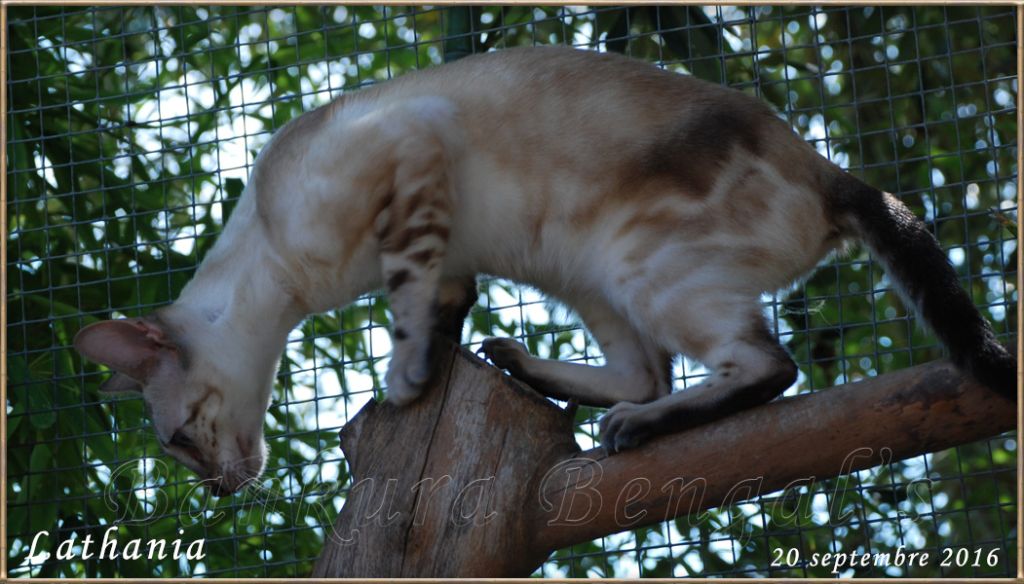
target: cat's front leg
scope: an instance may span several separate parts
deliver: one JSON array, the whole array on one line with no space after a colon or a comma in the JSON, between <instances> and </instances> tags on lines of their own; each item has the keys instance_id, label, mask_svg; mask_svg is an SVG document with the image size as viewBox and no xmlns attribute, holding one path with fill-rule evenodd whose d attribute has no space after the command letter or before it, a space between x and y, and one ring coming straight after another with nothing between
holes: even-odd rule
<instances>
[{"instance_id":1,"label":"cat's front leg","mask_svg":"<svg viewBox=\"0 0 1024 584\"><path fill-rule=\"evenodd\" d=\"M450 232L453 207L449 170L457 153L450 146L453 141L444 135L448 128L437 119L425 124L420 117L407 128L402 140L395 147L396 165L393 196L375 220L374 229L378 240L382 273L389 297L393 321L392 337L393 347L390 365L385 378L389 401L397 405L407 405L418 397L431 377L434 367L431 340L438 321L442 284L442 267Z\"/></svg>"},{"instance_id":2,"label":"cat's front leg","mask_svg":"<svg viewBox=\"0 0 1024 584\"><path fill-rule=\"evenodd\" d=\"M447 221L437 213L430 222L421 217L413 218L403 227L392 226L400 232L413 232L419 234L407 241L400 235L382 238L381 262L393 319L392 337L393 345L391 362L385 378L389 401L397 405L405 405L417 398L432 374L433 366L431 347L432 334L436 324L441 262L447 238Z\"/></svg>"}]
</instances>

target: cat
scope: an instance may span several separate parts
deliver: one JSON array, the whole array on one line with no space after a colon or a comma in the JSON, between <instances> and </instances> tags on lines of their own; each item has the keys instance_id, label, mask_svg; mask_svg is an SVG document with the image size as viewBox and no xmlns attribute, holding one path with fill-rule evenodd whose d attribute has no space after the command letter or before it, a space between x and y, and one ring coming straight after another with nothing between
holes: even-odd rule
<instances>
[{"instance_id":1,"label":"cat","mask_svg":"<svg viewBox=\"0 0 1024 584\"><path fill-rule=\"evenodd\" d=\"M874 251L962 368L1007 397L1016 391L1016 363L975 308L934 236L898 199L851 176L818 154L757 98L619 55L552 47L514 49L479 55L351 92L286 124L257 157L249 183L221 235L177 300L145 317L100 322L81 329L73 344L81 354L118 372L105 386L107 391L139 391L149 407L156 435L166 452L211 482L215 494L230 494L261 475L266 455L262 428L277 367L288 334L305 316L345 305L367 292L386 286L393 314L393 353L386 379L388 401L400 407L418 398L432 372L431 348L434 331L458 339L463 320L476 299L475 274L488 273L534 286L575 309L605 353L604 366L540 360L512 339L487 339L480 349L493 363L550 397L610 408L601 421L601 440L610 453L636 447L656 435L696 426L773 399L795 382L798 368L767 327L759 297L797 281L849 240L861 239ZM670 360L681 353L708 366L711 376L694 387L672 394Z\"/></svg>"}]
</instances>

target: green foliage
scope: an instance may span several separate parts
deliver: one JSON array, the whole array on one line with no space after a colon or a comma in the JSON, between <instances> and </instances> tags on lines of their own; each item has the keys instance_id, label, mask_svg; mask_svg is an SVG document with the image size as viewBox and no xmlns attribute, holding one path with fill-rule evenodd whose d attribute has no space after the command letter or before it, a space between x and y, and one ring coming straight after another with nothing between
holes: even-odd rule
<instances>
[{"instance_id":1,"label":"green foliage","mask_svg":"<svg viewBox=\"0 0 1024 584\"><path fill-rule=\"evenodd\" d=\"M95 319L138 315L173 300L213 242L240 195L255 155L277 126L346 90L440 63L446 54L539 43L595 44L762 96L823 152L875 185L898 194L933 225L976 301L1004 335L1015 330L1016 209L1014 12L1004 7L704 8L689 6L606 8L473 7L458 14L420 7L158 7L137 5L123 8L9 7L8 264L8 473L10 569L12 576L306 576L350 480L335 436L339 426L379 391L386 358L387 304L374 294L345 309L310 318L294 332L280 370L279 385L267 424L270 453L265 488L227 499L210 500L189 472L161 455L138 400L102 397L96 391L105 374L69 349L74 332ZM827 570L770 566L773 549L795 547L804 553L986 543L1004 550L995 569L848 572L857 575L969 576L1013 573L1014 439L1002 438L902 462L582 544L557 552L542 570L547 575L655 576L728 574L829 577ZM861 253L831 263L787 295L766 300L766 309L802 368L801 392L907 367L942 355L933 338L916 326L883 273ZM528 290L490 279L468 329L469 343L490 335L524 337L531 352L544 357L600 362L597 348L575 323ZM207 538L207 558L197 565L172 561L26 562L32 534L49 530L48 551L70 536L98 538L116 521L120 538ZM593 440L598 410L579 409L580 442ZM687 362L676 367L680 386L700 380L701 368Z\"/></svg>"}]
</instances>

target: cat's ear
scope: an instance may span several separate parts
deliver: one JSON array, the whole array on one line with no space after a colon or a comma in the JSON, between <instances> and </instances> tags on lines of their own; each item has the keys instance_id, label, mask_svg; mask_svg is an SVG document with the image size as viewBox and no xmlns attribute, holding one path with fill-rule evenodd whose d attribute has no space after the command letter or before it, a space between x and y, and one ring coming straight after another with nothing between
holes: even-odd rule
<instances>
[{"instance_id":1,"label":"cat's ear","mask_svg":"<svg viewBox=\"0 0 1024 584\"><path fill-rule=\"evenodd\" d=\"M74 339L73 346L82 356L92 361L105 365L119 373L104 384L103 391L125 391L133 389L138 390L140 383L144 383L160 364L162 360L176 356L177 350L167 339L164 333L156 323L145 319L122 319L95 323L80 330ZM130 382L135 382L134 389Z\"/></svg>"}]
</instances>

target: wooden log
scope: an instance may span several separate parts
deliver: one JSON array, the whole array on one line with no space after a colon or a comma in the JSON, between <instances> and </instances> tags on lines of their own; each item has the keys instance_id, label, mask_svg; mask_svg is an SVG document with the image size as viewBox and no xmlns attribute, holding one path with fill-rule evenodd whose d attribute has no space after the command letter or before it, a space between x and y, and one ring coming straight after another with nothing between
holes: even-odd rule
<instances>
[{"instance_id":1,"label":"wooden log","mask_svg":"<svg viewBox=\"0 0 1024 584\"><path fill-rule=\"evenodd\" d=\"M535 537L530 523L522 521L528 502L537 499L529 474L580 451L574 441L571 416L543 397L454 345L447 345L434 383L419 400L401 410L387 403L370 402L341 431L341 446L356 482L341 511L312 574L316 577L453 577L479 575L528 575L548 554L530 543Z\"/></svg>"},{"instance_id":2,"label":"wooden log","mask_svg":"<svg viewBox=\"0 0 1024 584\"><path fill-rule=\"evenodd\" d=\"M1015 405L966 378L947 362L937 362L828 390L777 401L699 428L659 438L636 450L608 457L601 447L581 453L573 437L572 416L526 386L492 368L467 351L448 345L433 384L417 402L403 409L372 401L341 431L342 447L355 481L312 574L318 577L525 577L534 571L552 551L571 544L776 491L798 480L824 479L875 465L996 435L1015 427Z\"/></svg>"}]
</instances>

